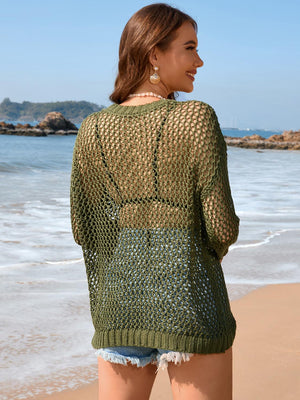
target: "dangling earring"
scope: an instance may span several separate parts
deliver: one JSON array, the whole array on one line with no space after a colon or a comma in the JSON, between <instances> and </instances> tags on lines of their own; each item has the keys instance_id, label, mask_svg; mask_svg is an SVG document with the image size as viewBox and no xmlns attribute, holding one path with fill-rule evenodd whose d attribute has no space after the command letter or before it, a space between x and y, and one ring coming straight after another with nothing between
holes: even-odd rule
<instances>
[{"instance_id":1,"label":"dangling earring","mask_svg":"<svg viewBox=\"0 0 300 400\"><path fill-rule=\"evenodd\" d=\"M152 67L154 68L154 72L153 75L150 75L150 82L153 84L158 84L160 81L160 77L157 72L159 68L156 66Z\"/></svg>"}]
</instances>

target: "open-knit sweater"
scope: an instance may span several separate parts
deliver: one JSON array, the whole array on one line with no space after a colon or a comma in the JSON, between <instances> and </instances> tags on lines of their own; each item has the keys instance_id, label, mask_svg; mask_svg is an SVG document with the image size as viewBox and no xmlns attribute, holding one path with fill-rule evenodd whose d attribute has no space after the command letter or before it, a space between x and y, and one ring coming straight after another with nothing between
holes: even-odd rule
<instances>
[{"instance_id":1,"label":"open-knit sweater","mask_svg":"<svg viewBox=\"0 0 300 400\"><path fill-rule=\"evenodd\" d=\"M145 105L133 106L112 105L87 117L83 122L78 133L74 148L70 192L71 220L74 239L82 248L86 269L90 300L90 308L95 331L92 341L93 348L120 346L142 346L194 353L216 353L223 352L232 345L235 336L236 322L231 312L220 259L227 253L229 245L237 240L239 220L235 213L228 179L226 147L215 112L211 106L199 101L179 101L162 99Z\"/></svg>"}]
</instances>

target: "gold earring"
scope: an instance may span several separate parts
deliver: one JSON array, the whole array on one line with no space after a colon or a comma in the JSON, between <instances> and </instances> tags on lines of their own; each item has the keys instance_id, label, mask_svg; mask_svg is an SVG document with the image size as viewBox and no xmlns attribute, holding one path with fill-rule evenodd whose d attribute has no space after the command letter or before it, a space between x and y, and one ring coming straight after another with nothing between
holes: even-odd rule
<instances>
[{"instance_id":1,"label":"gold earring","mask_svg":"<svg viewBox=\"0 0 300 400\"><path fill-rule=\"evenodd\" d=\"M159 68L156 66L152 67L154 68L154 72L153 75L150 75L150 82L153 84L158 84L160 81L160 77L157 72Z\"/></svg>"}]
</instances>

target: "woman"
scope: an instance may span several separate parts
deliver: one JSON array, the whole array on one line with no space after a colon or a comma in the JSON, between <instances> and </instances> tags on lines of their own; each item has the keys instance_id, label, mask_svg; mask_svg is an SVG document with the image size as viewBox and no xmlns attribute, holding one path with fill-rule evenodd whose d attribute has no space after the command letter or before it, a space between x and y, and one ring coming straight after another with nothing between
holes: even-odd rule
<instances>
[{"instance_id":1,"label":"woman","mask_svg":"<svg viewBox=\"0 0 300 400\"><path fill-rule=\"evenodd\" d=\"M111 98L113 105L86 118L79 131L74 149L71 183L71 209L72 227L75 240L82 247L87 273L90 297L90 306L95 332L92 343L97 350L99 370L99 399L149 399L157 368L167 366L174 399L186 399L227 400L232 398L232 344L235 336L236 322L231 312L220 261L237 238L239 219L235 214L228 179L225 143L214 110L207 104L197 101L177 102L174 98L175 91L192 92L197 69L204 65L197 53L196 22L189 16L166 4L154 4L142 8L128 21L121 38L119 56L119 71Z\"/></svg>"}]
</instances>

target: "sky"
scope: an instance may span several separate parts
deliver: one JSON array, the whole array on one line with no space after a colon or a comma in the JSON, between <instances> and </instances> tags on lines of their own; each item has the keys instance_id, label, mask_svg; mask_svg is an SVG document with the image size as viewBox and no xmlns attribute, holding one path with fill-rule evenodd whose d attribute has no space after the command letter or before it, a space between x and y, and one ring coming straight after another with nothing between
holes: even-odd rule
<instances>
[{"instance_id":1,"label":"sky","mask_svg":"<svg viewBox=\"0 0 300 400\"><path fill-rule=\"evenodd\" d=\"M300 130L300 0L226 0L175 0L167 3L191 15L198 23L199 54L205 65L198 70L193 93L180 93L179 100L196 99L207 103L214 107L222 127L280 130ZM39 102L74 100L84 100L107 106L111 104L108 97L112 91L117 72L119 40L126 22L140 8L154 2L131 0L50 0L0 0L0 102L7 97L16 102L28 101Z\"/></svg>"}]
</instances>

